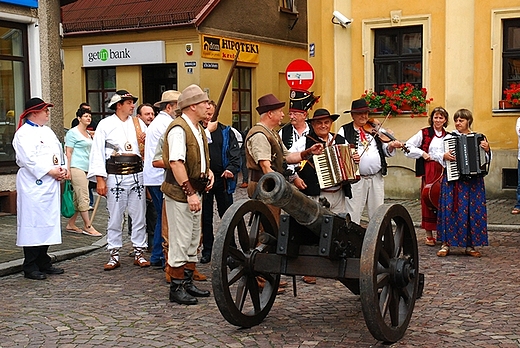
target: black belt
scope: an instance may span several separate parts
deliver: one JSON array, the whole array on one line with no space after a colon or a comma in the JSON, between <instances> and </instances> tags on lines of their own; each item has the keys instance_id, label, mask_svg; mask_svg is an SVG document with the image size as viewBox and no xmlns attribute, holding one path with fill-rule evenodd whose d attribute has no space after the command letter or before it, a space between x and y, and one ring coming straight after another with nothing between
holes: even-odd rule
<instances>
[{"instance_id":1,"label":"black belt","mask_svg":"<svg viewBox=\"0 0 520 348\"><path fill-rule=\"evenodd\" d=\"M263 175L264 175L262 171L261 170L249 169L249 180L253 182L258 182Z\"/></svg>"},{"instance_id":2,"label":"black belt","mask_svg":"<svg viewBox=\"0 0 520 348\"><path fill-rule=\"evenodd\" d=\"M138 173L143 171L143 163L141 157L137 155L122 155L120 156L111 156L106 162L106 169L108 174L116 174L120 175L133 174Z\"/></svg>"}]
</instances>

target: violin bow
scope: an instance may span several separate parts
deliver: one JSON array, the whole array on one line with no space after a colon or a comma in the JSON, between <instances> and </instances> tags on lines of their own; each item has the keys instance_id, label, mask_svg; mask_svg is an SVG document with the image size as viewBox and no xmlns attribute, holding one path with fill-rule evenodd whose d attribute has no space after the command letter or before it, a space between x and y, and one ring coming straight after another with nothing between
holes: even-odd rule
<instances>
[{"instance_id":1,"label":"violin bow","mask_svg":"<svg viewBox=\"0 0 520 348\"><path fill-rule=\"evenodd\" d=\"M234 60L230 69L228 73L228 75L221 91L218 101L217 101L214 114L211 120L211 122L213 122L217 121L219 115L220 109L222 104L228 88L234 73L234 71L237 65L239 53L240 53L240 49L238 46L235 56Z\"/></svg>"},{"instance_id":2,"label":"violin bow","mask_svg":"<svg viewBox=\"0 0 520 348\"><path fill-rule=\"evenodd\" d=\"M364 146L362 153L361 152L360 157L364 156L363 155L366 151L370 145L370 144L375 138L375 136L372 136L372 138L370 142L369 142L365 145ZM391 115L391 111L390 113L389 111L382 123L378 126L376 134L377 133L378 133L380 129L381 129L383 125L389 117ZM386 133L385 131L385 135L388 136Z\"/></svg>"}]
</instances>

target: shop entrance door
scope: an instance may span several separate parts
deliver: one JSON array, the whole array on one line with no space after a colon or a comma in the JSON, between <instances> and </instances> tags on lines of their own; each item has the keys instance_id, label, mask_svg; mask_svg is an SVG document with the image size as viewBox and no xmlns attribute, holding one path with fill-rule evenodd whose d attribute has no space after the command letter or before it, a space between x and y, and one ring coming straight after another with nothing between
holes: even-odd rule
<instances>
[{"instance_id":1,"label":"shop entrance door","mask_svg":"<svg viewBox=\"0 0 520 348\"><path fill-rule=\"evenodd\" d=\"M162 93L167 90L178 90L177 75L177 63L171 64L147 65L142 65L143 93L142 99L139 100L138 104L145 103L153 104L161 99Z\"/></svg>"}]
</instances>

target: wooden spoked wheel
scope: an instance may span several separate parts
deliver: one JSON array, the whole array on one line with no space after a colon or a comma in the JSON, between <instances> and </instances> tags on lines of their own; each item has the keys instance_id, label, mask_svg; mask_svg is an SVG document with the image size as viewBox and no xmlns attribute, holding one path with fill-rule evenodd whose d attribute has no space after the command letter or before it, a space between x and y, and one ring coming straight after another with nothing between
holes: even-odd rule
<instances>
[{"instance_id":1,"label":"wooden spoked wheel","mask_svg":"<svg viewBox=\"0 0 520 348\"><path fill-rule=\"evenodd\" d=\"M414 228L409 214L403 206L397 205L384 205L379 208L369 223L363 243L360 264L360 297L365 320L369 330L376 339L387 342L395 342L402 338L408 326L413 311L418 290L419 276L419 263L417 242Z\"/></svg>"},{"instance_id":2,"label":"wooden spoked wheel","mask_svg":"<svg viewBox=\"0 0 520 348\"><path fill-rule=\"evenodd\" d=\"M264 253L275 252L275 247L259 244L259 233L268 233L276 238L278 231L278 227L272 213L264 203L256 200L242 200L235 203L227 210L222 219L214 241L212 267L212 284L215 298L218 308L225 319L232 324L242 327L251 327L259 324L267 315L275 300L280 279L280 275L256 271L253 269L255 257L258 253Z\"/></svg>"}]
</instances>

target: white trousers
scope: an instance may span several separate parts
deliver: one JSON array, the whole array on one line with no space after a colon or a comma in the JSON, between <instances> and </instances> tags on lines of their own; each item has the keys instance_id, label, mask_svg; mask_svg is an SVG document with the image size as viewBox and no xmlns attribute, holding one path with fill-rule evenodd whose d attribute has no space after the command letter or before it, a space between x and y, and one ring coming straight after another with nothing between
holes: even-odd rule
<instances>
[{"instance_id":1,"label":"white trousers","mask_svg":"<svg viewBox=\"0 0 520 348\"><path fill-rule=\"evenodd\" d=\"M197 212L190 211L188 203L177 202L164 194L164 200L168 224L168 264L172 267L180 267L188 263L198 261L197 256L201 233L201 211ZM201 201L203 196L196 193Z\"/></svg>"},{"instance_id":2,"label":"white trousers","mask_svg":"<svg viewBox=\"0 0 520 348\"><path fill-rule=\"evenodd\" d=\"M365 206L367 205L369 220L373 215L378 207L384 203L384 180L380 171L376 174L368 176L362 176L360 181L351 185L352 193L352 198L350 199L346 198L347 213L350 214L351 220L352 221L360 225L361 216Z\"/></svg>"},{"instance_id":3,"label":"white trousers","mask_svg":"<svg viewBox=\"0 0 520 348\"><path fill-rule=\"evenodd\" d=\"M146 204L146 195L143 184L143 172L137 174L119 175L109 174L107 180L107 207L109 214L107 229L107 250L122 248L122 229L125 210L132 219L132 228L131 241L134 247L147 248L147 239L145 218Z\"/></svg>"},{"instance_id":4,"label":"white trousers","mask_svg":"<svg viewBox=\"0 0 520 348\"><path fill-rule=\"evenodd\" d=\"M339 215L346 214L346 208L345 195L343 189L339 190L335 192L320 191L320 196L310 196L311 199L318 201L320 197L325 197L330 204L330 210L334 213Z\"/></svg>"}]
</instances>

